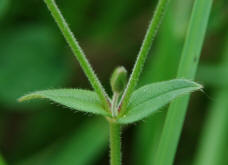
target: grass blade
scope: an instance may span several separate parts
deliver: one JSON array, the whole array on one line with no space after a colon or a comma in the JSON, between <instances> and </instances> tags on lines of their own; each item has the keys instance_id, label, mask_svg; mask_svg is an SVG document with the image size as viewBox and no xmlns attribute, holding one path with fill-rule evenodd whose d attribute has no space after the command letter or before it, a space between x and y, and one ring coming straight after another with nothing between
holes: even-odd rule
<instances>
[{"instance_id":1,"label":"grass blade","mask_svg":"<svg viewBox=\"0 0 228 165\"><path fill-rule=\"evenodd\" d=\"M227 98L228 96L228 90L222 90L216 94L215 97L216 99L212 106L208 115L208 117L204 127L199 146L194 164L195 165L222 165L223 163L221 157L222 157L224 152L223 148L226 144L225 142L227 141L226 137L228 121L227 119L228 115L228 110L227 112L228 106Z\"/></svg>"},{"instance_id":2,"label":"grass blade","mask_svg":"<svg viewBox=\"0 0 228 165\"><path fill-rule=\"evenodd\" d=\"M184 46L180 63L178 71L177 77L185 78L193 80L194 79L200 55L207 26L211 8L212 4L212 0L196 0L194 5L190 22ZM169 165L173 164L174 159L176 151L184 120L188 104L189 99L189 95L177 98L177 99L173 101L169 107L167 115L158 148L154 161L155 165Z\"/></svg>"},{"instance_id":3,"label":"grass blade","mask_svg":"<svg viewBox=\"0 0 228 165\"><path fill-rule=\"evenodd\" d=\"M228 104L227 100L228 96L228 86L224 84L223 85L219 84L214 84L215 89L217 89L215 96L215 99L212 104L207 117L203 129L199 145L194 162L194 165L217 165L226 164L223 159L222 156L226 155L226 145L228 133L227 129L228 123L228 119L227 121L228 115ZM221 69L217 70L216 66L211 66L210 68L216 69L211 73L212 72L205 72L205 74L210 75L213 80L222 81L223 81L227 74L224 74L223 76L219 74L220 72L224 73ZM226 40L225 45L224 56L222 62L223 63L217 67L222 68L223 68L227 69L228 59L228 35L226 35ZM212 78L212 73L214 73ZM224 79L220 79L218 78L223 78ZM206 71L210 71L212 70L208 70Z\"/></svg>"}]
</instances>

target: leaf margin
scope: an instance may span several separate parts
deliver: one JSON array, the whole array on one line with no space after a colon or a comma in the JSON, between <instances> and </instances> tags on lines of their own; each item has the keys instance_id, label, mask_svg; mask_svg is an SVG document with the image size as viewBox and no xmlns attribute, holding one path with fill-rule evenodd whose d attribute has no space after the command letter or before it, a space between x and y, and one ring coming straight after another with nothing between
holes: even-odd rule
<instances>
[{"instance_id":1,"label":"leaf margin","mask_svg":"<svg viewBox=\"0 0 228 165\"><path fill-rule=\"evenodd\" d=\"M157 82L145 85L146 86L141 87L134 91L131 97L127 107L128 109L130 105L131 107L132 100L135 99L137 93L141 93L141 91L148 87L155 88L155 86L159 86L160 84L164 85L165 83L169 83L175 81L180 81L189 83L196 86L189 87L191 86L178 89L175 91L182 90L185 88L190 88L189 90L185 92L181 92L178 94L171 97L167 100L166 100L164 104L159 105L156 109L152 110L149 110L152 112L146 112L147 115L142 115L137 119L130 119L135 115L131 115L133 110L135 114L140 114L140 111L142 114L142 111L136 110L134 109L141 109L138 107L142 107L143 104L148 104L148 102L154 99L156 99L157 96L155 96L155 98L150 99L142 103L137 104L136 107L133 107L127 111L128 113L121 116L117 118L117 122L121 124L128 124L132 123L137 122L145 118L146 118L159 110L164 106L168 104L176 98L181 96L198 90L202 90L203 86L200 84L190 80L184 79L172 79L172 80ZM172 91L167 91L169 92L165 93L166 95L172 93ZM162 97L160 96L159 96L157 97ZM144 111L145 113L145 110Z\"/></svg>"},{"instance_id":2,"label":"leaf margin","mask_svg":"<svg viewBox=\"0 0 228 165\"><path fill-rule=\"evenodd\" d=\"M35 99L46 99L53 102L64 106L71 109L72 110L76 110L82 112L90 113L100 115L106 116L110 116L111 114L106 111L103 107L103 105L98 96L96 92L89 90L80 89L72 88L65 88L61 89L54 89L44 90L32 92L21 97L17 99L19 103L20 102L23 102ZM73 94L77 94L75 96L83 95L84 94L88 96L90 98L82 100L84 99L82 97L78 102L68 103L64 103L61 101L61 97L66 97L65 99L68 97L68 99L74 99ZM80 103L82 102L89 102L89 104L85 106L87 108L83 109L82 106L83 108L83 104ZM50 94L49 92L60 93L58 94ZM92 106L94 106L95 107L93 111L91 107ZM69 92L68 95L64 92ZM76 97L75 98L76 101Z\"/></svg>"}]
</instances>

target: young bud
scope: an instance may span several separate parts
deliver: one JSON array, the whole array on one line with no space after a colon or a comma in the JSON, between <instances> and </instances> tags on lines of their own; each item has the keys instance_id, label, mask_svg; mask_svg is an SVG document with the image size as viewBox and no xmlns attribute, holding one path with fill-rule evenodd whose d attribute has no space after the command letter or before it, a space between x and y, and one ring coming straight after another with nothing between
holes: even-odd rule
<instances>
[{"instance_id":1,"label":"young bud","mask_svg":"<svg viewBox=\"0 0 228 165\"><path fill-rule=\"evenodd\" d=\"M111 77L110 82L113 93L115 92L116 93L120 93L124 91L122 90L124 90L127 83L127 72L125 68L121 66L122 67L117 67L114 71Z\"/></svg>"}]
</instances>

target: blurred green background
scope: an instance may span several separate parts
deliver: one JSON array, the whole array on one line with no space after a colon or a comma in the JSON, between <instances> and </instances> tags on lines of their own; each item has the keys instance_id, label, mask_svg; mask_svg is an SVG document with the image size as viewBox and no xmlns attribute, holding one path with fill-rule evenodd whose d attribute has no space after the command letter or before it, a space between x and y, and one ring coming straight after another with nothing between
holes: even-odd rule
<instances>
[{"instance_id":1,"label":"blurred green background","mask_svg":"<svg viewBox=\"0 0 228 165\"><path fill-rule=\"evenodd\" d=\"M11 165L90 165L94 164L105 165L109 164L108 137L108 131L105 122L102 118L80 113L75 113L63 107L51 104L47 102L42 103L35 101L28 104L17 103L17 98L29 92L42 89L63 88L70 87L92 89L48 11L42 0L0 0L0 153L7 164ZM124 65L130 73L150 19L153 13L157 0L56 0L56 1L94 68L98 76L110 94L109 78L115 66ZM180 165L188 165L192 163L197 152L201 134L203 131L210 109L216 104L218 92L228 88L228 0L214 0L214 2L202 53L197 81L205 86L204 92L193 93L177 153L175 164ZM191 11L194 0L172 0L167 13L155 41L140 80L139 86L156 81L167 80L175 77ZM122 136L123 144L123 161L125 165L149 165L157 142L156 134L160 132L166 108L161 112L130 127L126 127ZM228 164L228 158L223 154L219 165ZM224 123L224 137L228 137L228 122ZM227 92L223 98L228 98ZM228 104L224 106L228 110ZM224 144L228 148L228 143Z\"/></svg>"}]
</instances>

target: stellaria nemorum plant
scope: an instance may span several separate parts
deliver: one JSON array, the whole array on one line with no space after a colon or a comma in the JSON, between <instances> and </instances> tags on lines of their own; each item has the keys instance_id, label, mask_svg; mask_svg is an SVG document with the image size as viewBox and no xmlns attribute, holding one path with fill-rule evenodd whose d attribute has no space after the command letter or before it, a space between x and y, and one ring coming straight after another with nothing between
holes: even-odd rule
<instances>
[{"instance_id":1,"label":"stellaria nemorum plant","mask_svg":"<svg viewBox=\"0 0 228 165\"><path fill-rule=\"evenodd\" d=\"M137 58L133 69L128 80L127 76L127 72L124 67L117 67L114 71L111 77L110 82L112 88L113 96L110 98L104 89L87 59L57 6L54 0L44 0L51 13L54 18L67 42L71 48L74 54L92 86L94 91L79 89L62 89L38 91L31 93L19 98L19 101L24 101L34 99L47 99L79 111L91 113L98 115L102 115L108 121L110 128L110 165L121 165L121 143L120 138L122 125L136 122L145 118L158 110L163 106L167 104L178 96L198 90L202 88L202 86L192 81L183 79L177 79L149 84L135 90L141 72L147 56L148 55L154 38L160 25L165 11L168 5L169 0L159 0L153 17L150 23Z\"/></svg>"}]
</instances>

